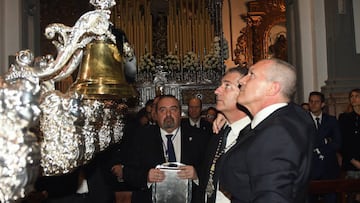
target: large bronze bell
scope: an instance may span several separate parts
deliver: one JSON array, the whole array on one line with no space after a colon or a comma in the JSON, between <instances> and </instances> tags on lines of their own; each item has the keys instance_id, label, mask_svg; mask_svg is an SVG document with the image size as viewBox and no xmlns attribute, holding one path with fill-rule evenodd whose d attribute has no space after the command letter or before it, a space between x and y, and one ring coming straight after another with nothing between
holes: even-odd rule
<instances>
[{"instance_id":1,"label":"large bronze bell","mask_svg":"<svg viewBox=\"0 0 360 203\"><path fill-rule=\"evenodd\" d=\"M74 90L84 95L84 99L90 99L123 100L135 99L137 96L137 92L134 87L128 84L124 75L124 67L123 58L114 44L103 41L95 41L89 44L88 44L85 50L81 66L78 73L76 81L71 85L70 90Z\"/></svg>"}]
</instances>

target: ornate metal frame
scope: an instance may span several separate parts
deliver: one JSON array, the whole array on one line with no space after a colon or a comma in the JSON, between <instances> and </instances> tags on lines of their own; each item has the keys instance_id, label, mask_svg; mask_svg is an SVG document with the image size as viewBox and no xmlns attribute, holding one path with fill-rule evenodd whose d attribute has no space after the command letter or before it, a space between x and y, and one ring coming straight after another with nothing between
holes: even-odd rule
<instances>
[{"instance_id":1,"label":"ornate metal frame","mask_svg":"<svg viewBox=\"0 0 360 203\"><path fill-rule=\"evenodd\" d=\"M0 136L0 142L2 146L0 152L0 202L10 202L22 197L33 189L32 185L36 180L41 164L43 175L56 175L65 174L92 159L94 154L105 149L112 143L119 142L122 138L124 123L124 119L127 108L125 103L119 103L107 95L103 97L90 99L88 92L80 93L78 89L69 91L64 94L55 89L54 83L68 77L75 71L82 60L87 45L97 42L107 43L111 45L116 44L116 39L111 29L112 24L109 20L111 12L110 8L116 4L114 0L88 0L94 6L94 10L85 13L78 19L73 27L58 23L49 24L45 30L45 35L48 39L52 39L57 52L56 57L50 55L35 57L30 50L22 50L17 53L15 62L0 81ZM133 50L128 43L123 43L123 57L116 54L111 55L122 63L129 63L133 57ZM32 133L34 129L38 131L36 135Z\"/></svg>"}]
</instances>

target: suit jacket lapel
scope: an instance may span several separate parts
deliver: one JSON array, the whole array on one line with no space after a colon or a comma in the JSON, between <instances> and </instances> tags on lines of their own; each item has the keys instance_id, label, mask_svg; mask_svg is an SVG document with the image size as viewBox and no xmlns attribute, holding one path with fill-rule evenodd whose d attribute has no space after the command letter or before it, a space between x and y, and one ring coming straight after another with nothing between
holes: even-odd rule
<instances>
[{"instance_id":1,"label":"suit jacket lapel","mask_svg":"<svg viewBox=\"0 0 360 203\"><path fill-rule=\"evenodd\" d=\"M236 148L248 138L255 133L253 132L255 131L251 130L250 124L248 124L244 129L239 132L239 135L234 146L233 146L222 156L225 156Z\"/></svg>"},{"instance_id":2,"label":"suit jacket lapel","mask_svg":"<svg viewBox=\"0 0 360 203\"><path fill-rule=\"evenodd\" d=\"M185 163L187 160L190 152L190 156L192 152L189 151L189 143L192 139L192 135L191 131L187 131L188 128L182 128L180 129L181 141L181 156L180 160L177 160L178 162Z\"/></svg>"},{"instance_id":3,"label":"suit jacket lapel","mask_svg":"<svg viewBox=\"0 0 360 203\"><path fill-rule=\"evenodd\" d=\"M250 124L248 124L244 129L240 131L239 135L234 146L233 146L226 152L222 155L216 166L216 177L219 177L223 167L224 160L226 160L231 153L242 143L248 138L253 135L254 135L254 130L251 130Z\"/></svg>"},{"instance_id":4,"label":"suit jacket lapel","mask_svg":"<svg viewBox=\"0 0 360 203\"><path fill-rule=\"evenodd\" d=\"M159 144L157 145L160 146L161 150L160 149L161 153L161 157L163 158L161 158L164 164L166 161L164 151L165 151L164 146L164 145L161 135L160 129L157 125L155 132L155 136L156 134L155 139L158 141L155 141Z\"/></svg>"},{"instance_id":5,"label":"suit jacket lapel","mask_svg":"<svg viewBox=\"0 0 360 203\"><path fill-rule=\"evenodd\" d=\"M186 164L193 163L194 165L199 164L197 159L195 158L199 155L198 153L200 152L196 146L197 145L199 145L200 139L198 136L201 136L196 133L201 131L202 130L191 127L191 128L186 127L182 127L180 128L181 142L181 155L180 160L176 160L181 163ZM204 153L202 150L201 152Z\"/></svg>"}]
</instances>

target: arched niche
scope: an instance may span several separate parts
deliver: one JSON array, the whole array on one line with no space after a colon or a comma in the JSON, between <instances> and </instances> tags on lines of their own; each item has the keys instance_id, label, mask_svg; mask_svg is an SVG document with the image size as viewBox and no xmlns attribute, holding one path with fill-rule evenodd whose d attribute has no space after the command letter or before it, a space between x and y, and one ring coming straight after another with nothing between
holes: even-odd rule
<instances>
[{"instance_id":1,"label":"arched niche","mask_svg":"<svg viewBox=\"0 0 360 203\"><path fill-rule=\"evenodd\" d=\"M250 65L262 59L274 57L281 58L287 61L287 55L284 56L284 53L287 53L286 32L286 9L284 0L260 0L254 1L247 2L248 12L240 17L247 23L246 27L241 30L240 35L237 40L236 47L234 51L235 56L234 60L235 64ZM283 50L284 46L285 41L285 51Z\"/></svg>"}]
</instances>

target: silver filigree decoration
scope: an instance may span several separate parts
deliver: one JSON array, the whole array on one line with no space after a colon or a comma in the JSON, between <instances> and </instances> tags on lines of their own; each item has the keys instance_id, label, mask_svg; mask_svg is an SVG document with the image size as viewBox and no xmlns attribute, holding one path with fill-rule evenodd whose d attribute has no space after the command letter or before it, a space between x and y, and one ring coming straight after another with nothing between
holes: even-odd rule
<instances>
[{"instance_id":1,"label":"silver filigree decoration","mask_svg":"<svg viewBox=\"0 0 360 203\"><path fill-rule=\"evenodd\" d=\"M0 124L5 127L0 127L0 192L0 202L7 202L20 198L30 189L38 174L40 163L43 170L43 175L58 175L67 173L92 159L96 152L103 150L112 143L121 141L122 135L126 105L109 106L105 101L83 100L81 95L74 92L69 92L65 94L55 91L54 83L70 76L77 68L82 60L84 47L95 40L100 40L116 42L115 37L110 31L111 24L110 19L110 8L116 4L114 0L90 0L91 4L97 9L86 13L78 19L73 27L58 23L51 24L45 28L45 36L52 41L57 50L56 58L50 55L35 57L30 50L19 51L16 56L16 63L12 64L3 81L0 77ZM124 43L125 63L136 64L133 50L129 43ZM29 131L30 127L37 122L40 114L39 138Z\"/></svg>"},{"instance_id":2,"label":"silver filigree decoration","mask_svg":"<svg viewBox=\"0 0 360 203\"><path fill-rule=\"evenodd\" d=\"M83 134L85 141L85 146L84 161L88 161L92 159L95 153L99 151L99 141L98 130L100 129L99 124L99 122L102 118L103 108L103 104L100 102L96 100L85 100L84 103L84 108L85 122L83 130Z\"/></svg>"},{"instance_id":3,"label":"silver filigree decoration","mask_svg":"<svg viewBox=\"0 0 360 203\"><path fill-rule=\"evenodd\" d=\"M97 9L109 9L114 6L116 5L116 4L115 0L90 0L90 3Z\"/></svg>"},{"instance_id":4,"label":"silver filigree decoration","mask_svg":"<svg viewBox=\"0 0 360 203\"><path fill-rule=\"evenodd\" d=\"M115 121L113 125L113 141L114 143L118 143L122 140L123 134L123 130L125 126L125 116L127 113L128 107L126 104L122 103L121 104L117 104L115 114Z\"/></svg>"},{"instance_id":5,"label":"silver filigree decoration","mask_svg":"<svg viewBox=\"0 0 360 203\"><path fill-rule=\"evenodd\" d=\"M21 52L17 57L18 67L23 67L20 69L14 69L13 74L23 74L23 68L28 69L24 72L32 71L32 75L37 77L44 81L51 80L58 81L69 76L77 68L81 61L83 54L82 48L94 40L104 40L109 39L116 44L115 36L110 31L111 22L110 21L110 15L111 13L110 8L115 5L115 0L92 0L91 2L97 9L93 11L90 11L82 15L77 21L73 27L71 27L58 23L54 23L47 26L45 30L45 36L49 39L54 39L53 42L57 50L57 56L54 60L51 56L47 55L39 58L39 63L32 64L34 59L33 55L27 55L28 50L25 51L25 54Z\"/></svg>"},{"instance_id":6,"label":"silver filigree decoration","mask_svg":"<svg viewBox=\"0 0 360 203\"><path fill-rule=\"evenodd\" d=\"M16 64L11 64L9 71L10 72L7 72L4 78L7 83L12 84L19 82L23 83L26 89L27 84L31 84L34 88L35 89L31 89L27 88L27 89L31 91L34 95L39 93L40 92L39 79L35 74L32 67L31 66L34 60L34 58L33 53L29 50L23 50L16 53L16 61L15 59ZM17 87L22 89L23 84ZM27 81L30 83L25 83L22 81Z\"/></svg>"},{"instance_id":7,"label":"silver filigree decoration","mask_svg":"<svg viewBox=\"0 0 360 203\"><path fill-rule=\"evenodd\" d=\"M99 131L99 147L100 151L102 151L108 147L110 145L113 132L112 127L114 127L110 124L111 120L111 109L107 108L104 108L103 114L103 118L101 127Z\"/></svg>"},{"instance_id":8,"label":"silver filigree decoration","mask_svg":"<svg viewBox=\"0 0 360 203\"><path fill-rule=\"evenodd\" d=\"M52 175L68 173L77 167L82 164L84 151L84 138L82 135L82 126L84 125L83 108L81 105L82 97L75 93L65 95L58 91L54 91L46 94L40 104L40 106L42 113L40 119L40 129L43 135L41 143L41 167L42 165L44 175Z\"/></svg>"},{"instance_id":9,"label":"silver filigree decoration","mask_svg":"<svg viewBox=\"0 0 360 203\"><path fill-rule=\"evenodd\" d=\"M134 50L128 42L124 42L126 43L123 43L123 48L124 56L125 58L130 60L131 59L135 57Z\"/></svg>"},{"instance_id":10,"label":"silver filigree decoration","mask_svg":"<svg viewBox=\"0 0 360 203\"><path fill-rule=\"evenodd\" d=\"M40 152L36 136L29 130L36 122L40 113L38 102L39 94L35 91L40 89L37 83L22 79L17 79L11 80L11 83L5 83L0 77L0 164L0 202L9 202L24 197L26 193L30 192L38 175L40 159Z\"/></svg>"}]
</instances>

